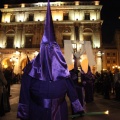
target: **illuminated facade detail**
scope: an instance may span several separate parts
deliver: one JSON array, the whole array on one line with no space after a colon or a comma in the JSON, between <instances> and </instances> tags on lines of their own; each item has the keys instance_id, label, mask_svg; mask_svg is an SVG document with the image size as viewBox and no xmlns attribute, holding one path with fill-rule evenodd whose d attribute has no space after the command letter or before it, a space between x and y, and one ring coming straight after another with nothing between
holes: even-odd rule
<instances>
[{"instance_id":1,"label":"illuminated facade detail","mask_svg":"<svg viewBox=\"0 0 120 120\"><path fill-rule=\"evenodd\" d=\"M34 51L39 51L40 43L40 42L42 38L44 27L44 22L46 14L47 2L39 2L37 3L32 3L28 4L24 3L13 5L6 4L3 6L5 7L0 9L2 13L2 16L0 26L0 51L2 55L1 60L3 62L5 58L5 57L10 59L14 51L19 50L21 54L18 59L19 59L18 71L16 72L21 72L22 68L21 66L24 66L23 62L25 62L26 56L27 53L32 60L35 56ZM100 14L102 6L100 4L99 6L99 1L76 1L72 2L50 2L55 31L56 37L56 39L61 48L64 54L64 40L78 40L82 41L87 40L91 41L93 49L100 49L101 47L101 26L103 21L100 18Z\"/></svg>"}]
</instances>

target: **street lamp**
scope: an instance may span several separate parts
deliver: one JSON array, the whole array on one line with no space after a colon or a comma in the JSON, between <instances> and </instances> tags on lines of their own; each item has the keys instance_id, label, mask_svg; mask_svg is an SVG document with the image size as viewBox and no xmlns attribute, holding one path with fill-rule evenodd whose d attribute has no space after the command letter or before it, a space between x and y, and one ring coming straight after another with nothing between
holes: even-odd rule
<instances>
[{"instance_id":1,"label":"street lamp","mask_svg":"<svg viewBox=\"0 0 120 120\"><path fill-rule=\"evenodd\" d=\"M120 69L120 66L114 65L116 66L112 66L113 69Z\"/></svg>"}]
</instances>

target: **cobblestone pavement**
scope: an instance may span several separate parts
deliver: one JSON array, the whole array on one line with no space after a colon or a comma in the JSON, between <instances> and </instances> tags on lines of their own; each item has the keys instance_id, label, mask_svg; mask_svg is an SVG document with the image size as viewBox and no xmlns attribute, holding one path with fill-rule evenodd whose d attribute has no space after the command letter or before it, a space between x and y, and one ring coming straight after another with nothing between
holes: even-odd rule
<instances>
[{"instance_id":1,"label":"cobblestone pavement","mask_svg":"<svg viewBox=\"0 0 120 120\"><path fill-rule=\"evenodd\" d=\"M109 110L109 115L93 115L89 116L87 115L83 117L76 118L73 120L120 120L120 103L119 101L115 101L112 96L110 100L102 99L104 98L100 95L96 94L94 96L94 102L90 103L87 103L85 106L86 112L99 112ZM11 111L5 114L5 116L1 117L0 120L20 120L16 118L17 109L19 97L20 85L21 84L13 84L11 87L11 94L12 96L10 98ZM70 103L68 98L67 101L69 110L69 114L71 114ZM72 120L70 117L69 120Z\"/></svg>"}]
</instances>

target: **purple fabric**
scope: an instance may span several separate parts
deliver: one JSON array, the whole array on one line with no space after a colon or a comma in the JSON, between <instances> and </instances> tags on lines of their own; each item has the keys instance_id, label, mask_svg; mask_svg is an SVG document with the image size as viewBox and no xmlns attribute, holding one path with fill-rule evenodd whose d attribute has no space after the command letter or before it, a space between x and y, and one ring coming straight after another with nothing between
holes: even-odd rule
<instances>
[{"instance_id":1,"label":"purple fabric","mask_svg":"<svg viewBox=\"0 0 120 120\"><path fill-rule=\"evenodd\" d=\"M90 66L88 66L88 70L86 74L82 69L81 76L81 80L85 90L85 99L86 103L92 102L94 99L94 88L93 90L94 86L94 82L95 80L94 76L91 71Z\"/></svg>"},{"instance_id":2,"label":"purple fabric","mask_svg":"<svg viewBox=\"0 0 120 120\"><path fill-rule=\"evenodd\" d=\"M28 119L29 113L29 106L28 106L25 104L23 104L19 103L18 106L18 111L17 116L19 116L23 119Z\"/></svg>"},{"instance_id":3,"label":"purple fabric","mask_svg":"<svg viewBox=\"0 0 120 120\"><path fill-rule=\"evenodd\" d=\"M46 17L44 34L41 43L40 48L40 52L35 59L34 59L28 63L24 70L24 73L22 77L21 84L20 97L19 104L23 105L23 107L19 107L22 109L18 109L18 118L22 118L23 119L28 117L29 120L68 120L68 108L67 103L65 99L66 94L68 95L70 100L74 103L75 110L76 111L82 110L80 102L76 101L78 98L74 85L70 78L70 74L68 70L67 65L60 49L60 48L55 39L53 23L51 13L49 0L48 1L47 13ZM28 110L29 108L29 113L28 114ZM27 107L28 105L29 107L28 109Z\"/></svg>"},{"instance_id":4,"label":"purple fabric","mask_svg":"<svg viewBox=\"0 0 120 120\"><path fill-rule=\"evenodd\" d=\"M43 81L48 80L57 81L55 80L60 80L62 78L66 78L71 75L70 74L68 70L66 62L60 49L60 48L55 39L54 28L51 13L50 7L50 3L48 2L47 12L46 15L46 19L45 24L44 33L40 46L40 52L36 58L30 62L24 70L24 72L28 73L30 76Z\"/></svg>"},{"instance_id":5,"label":"purple fabric","mask_svg":"<svg viewBox=\"0 0 120 120\"><path fill-rule=\"evenodd\" d=\"M17 115L17 117L22 119L27 118L30 120L68 120L68 107L65 98L66 93L73 104L75 112L76 111L80 110L80 111L84 109L81 106L80 102L77 101L78 97L75 88L72 86L74 86L73 82L69 79L64 79L57 81L53 82L45 81L41 81L34 78L33 78L25 73L24 73L22 77L21 84L20 97L18 110ZM41 105L40 101L43 101Z\"/></svg>"},{"instance_id":6,"label":"purple fabric","mask_svg":"<svg viewBox=\"0 0 120 120\"><path fill-rule=\"evenodd\" d=\"M76 113L80 111L83 111L84 110L80 103L79 99L75 100L73 103L72 101L72 105L74 112L75 113Z\"/></svg>"}]
</instances>

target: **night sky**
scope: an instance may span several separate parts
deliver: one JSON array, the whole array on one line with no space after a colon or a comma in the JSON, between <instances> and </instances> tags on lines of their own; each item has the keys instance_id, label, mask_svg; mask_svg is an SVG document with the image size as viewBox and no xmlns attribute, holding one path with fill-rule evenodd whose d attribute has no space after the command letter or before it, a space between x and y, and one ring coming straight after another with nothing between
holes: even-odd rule
<instances>
[{"instance_id":1,"label":"night sky","mask_svg":"<svg viewBox=\"0 0 120 120\"><path fill-rule=\"evenodd\" d=\"M100 0L100 4L104 6L103 7L101 11L101 19L104 21L102 25L102 40L103 44L106 43L104 44L108 43L112 44L112 42L114 39L114 34L116 29L119 28L120 28L120 19L117 18L120 16L120 0ZM33 3L41 1L39 2L47 2L47 0L0 0L0 6L1 8L3 3L8 3L8 4L12 3L13 4L20 3L25 2L23 3L33 2ZM71 1L69 0L50 0L51 2L58 1ZM84 0L79 0L82 1L86 1ZM91 0L86 0L89 1L93 1Z\"/></svg>"},{"instance_id":2,"label":"night sky","mask_svg":"<svg viewBox=\"0 0 120 120\"><path fill-rule=\"evenodd\" d=\"M112 44L113 43L112 41L114 40L114 36L115 30L119 28L120 30L120 19L118 19L120 16L120 1L118 1L116 0L116 3L115 0L106 0L102 0L101 3L103 6L102 10L101 11L101 19L104 21L102 25L102 37L103 43L108 43Z\"/></svg>"}]
</instances>

